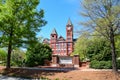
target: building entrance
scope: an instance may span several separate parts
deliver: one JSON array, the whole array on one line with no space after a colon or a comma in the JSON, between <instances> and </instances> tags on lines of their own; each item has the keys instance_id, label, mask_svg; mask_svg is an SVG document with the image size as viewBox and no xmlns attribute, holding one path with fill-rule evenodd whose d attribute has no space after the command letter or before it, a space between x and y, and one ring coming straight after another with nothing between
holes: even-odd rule
<instances>
[{"instance_id":1,"label":"building entrance","mask_svg":"<svg viewBox=\"0 0 120 80\"><path fill-rule=\"evenodd\" d=\"M79 59L79 56L77 55L71 56L73 57L69 56L63 56L53 55L52 58L52 66L57 67L79 67L79 61L80 63Z\"/></svg>"}]
</instances>

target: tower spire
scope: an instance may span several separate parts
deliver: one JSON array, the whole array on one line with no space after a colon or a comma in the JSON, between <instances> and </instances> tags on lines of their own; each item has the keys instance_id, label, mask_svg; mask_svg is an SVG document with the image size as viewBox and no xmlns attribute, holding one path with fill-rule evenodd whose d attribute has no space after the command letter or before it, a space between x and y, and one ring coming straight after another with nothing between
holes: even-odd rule
<instances>
[{"instance_id":1,"label":"tower spire","mask_svg":"<svg viewBox=\"0 0 120 80\"><path fill-rule=\"evenodd\" d=\"M72 25L72 23L69 17L67 24L68 25Z\"/></svg>"},{"instance_id":2,"label":"tower spire","mask_svg":"<svg viewBox=\"0 0 120 80\"><path fill-rule=\"evenodd\" d=\"M57 32L55 28L54 28L51 34L57 34Z\"/></svg>"}]
</instances>

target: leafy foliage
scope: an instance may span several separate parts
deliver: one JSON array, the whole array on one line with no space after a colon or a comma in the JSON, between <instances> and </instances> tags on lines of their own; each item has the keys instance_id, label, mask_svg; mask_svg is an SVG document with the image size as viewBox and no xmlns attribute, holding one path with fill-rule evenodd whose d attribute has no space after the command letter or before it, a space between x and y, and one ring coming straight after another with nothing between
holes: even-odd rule
<instances>
[{"instance_id":1,"label":"leafy foliage","mask_svg":"<svg viewBox=\"0 0 120 80\"><path fill-rule=\"evenodd\" d=\"M94 38L91 42L91 44L89 44L88 48L87 46L87 54L88 58L92 61L92 60L105 61L111 60L111 53L109 45L107 41L102 38L96 39L98 38Z\"/></svg>"},{"instance_id":2,"label":"leafy foliage","mask_svg":"<svg viewBox=\"0 0 120 80\"><path fill-rule=\"evenodd\" d=\"M103 61L93 60L92 62L91 60L90 66L91 68L98 69L111 69L112 67L112 62L110 61ZM120 60L117 60L117 68L120 69Z\"/></svg>"},{"instance_id":3,"label":"leafy foliage","mask_svg":"<svg viewBox=\"0 0 120 80\"><path fill-rule=\"evenodd\" d=\"M111 57L111 53L110 49L109 42L107 42L102 36L101 38L97 36L96 37L92 37L91 42L90 40L91 44L90 43L87 49L87 55L91 62L90 61L90 66L91 68L100 69L111 69L112 68L112 64L111 59L112 61Z\"/></svg>"},{"instance_id":4,"label":"leafy foliage","mask_svg":"<svg viewBox=\"0 0 120 80\"><path fill-rule=\"evenodd\" d=\"M115 43L116 47L117 58L120 57L120 35L118 35L114 38L116 39Z\"/></svg>"},{"instance_id":5,"label":"leafy foliage","mask_svg":"<svg viewBox=\"0 0 120 80\"><path fill-rule=\"evenodd\" d=\"M19 67L23 65L23 61L25 60L25 52L22 50L18 49L14 49L12 52L11 57L11 65L14 66L19 66Z\"/></svg>"},{"instance_id":6,"label":"leafy foliage","mask_svg":"<svg viewBox=\"0 0 120 80\"><path fill-rule=\"evenodd\" d=\"M27 66L33 66L44 65L44 60L47 60L45 59L50 60L51 60L52 52L51 48L47 45L46 44L38 43L33 47L28 49L27 53L26 54L26 62Z\"/></svg>"},{"instance_id":7,"label":"leafy foliage","mask_svg":"<svg viewBox=\"0 0 120 80\"><path fill-rule=\"evenodd\" d=\"M115 40L115 35L118 34L119 34L120 22L120 0L83 0L82 4L83 6L84 12L81 12L82 15L86 17L87 17L88 21L85 21L83 24L83 25L88 27L89 29L90 30L99 32L100 35L105 37L109 42L111 47L112 61L113 70L116 74L117 70L116 61L116 55Z\"/></svg>"},{"instance_id":8,"label":"leafy foliage","mask_svg":"<svg viewBox=\"0 0 120 80\"><path fill-rule=\"evenodd\" d=\"M99 61L93 60L92 62L91 60L90 66L91 68L100 69L111 69L112 68L112 64L111 61Z\"/></svg>"},{"instance_id":9,"label":"leafy foliage","mask_svg":"<svg viewBox=\"0 0 120 80\"><path fill-rule=\"evenodd\" d=\"M92 38L90 42L92 43L90 44L89 45L87 49L87 55L88 57L91 61L90 66L91 68L100 69L111 69L112 67L112 63L111 62L112 58L111 57L111 53L110 49L109 42L108 42L103 38L93 37L95 38ZM118 42L119 44L119 36L116 37L116 50L117 48L119 51L120 47L117 46L118 44L119 46ZM117 63L117 68L120 68L120 64L119 63L120 60L118 60ZM117 57L119 57L119 52L116 53L118 53Z\"/></svg>"},{"instance_id":10,"label":"leafy foliage","mask_svg":"<svg viewBox=\"0 0 120 80\"><path fill-rule=\"evenodd\" d=\"M120 68L120 60L117 60L117 66L119 70Z\"/></svg>"},{"instance_id":11,"label":"leafy foliage","mask_svg":"<svg viewBox=\"0 0 120 80\"><path fill-rule=\"evenodd\" d=\"M44 15L44 11L42 10L37 10L36 8L39 3L39 0L31 0L33 1L27 0L0 0L0 45L6 47L8 47L7 64L6 68L10 68L10 58L12 50L16 47L21 47L26 46L26 44L34 43L35 42L37 38L36 37L36 33L41 30L39 29L46 24L46 21L43 19Z\"/></svg>"},{"instance_id":12,"label":"leafy foliage","mask_svg":"<svg viewBox=\"0 0 120 80\"><path fill-rule=\"evenodd\" d=\"M73 54L79 54L81 60L85 60L87 58L86 54L87 55L86 51L87 53L87 48L89 44L89 40L88 37L89 39L88 32L84 32L77 40L74 47L74 51Z\"/></svg>"},{"instance_id":13,"label":"leafy foliage","mask_svg":"<svg viewBox=\"0 0 120 80\"><path fill-rule=\"evenodd\" d=\"M4 49L0 48L0 64L6 63L7 53Z\"/></svg>"}]
</instances>

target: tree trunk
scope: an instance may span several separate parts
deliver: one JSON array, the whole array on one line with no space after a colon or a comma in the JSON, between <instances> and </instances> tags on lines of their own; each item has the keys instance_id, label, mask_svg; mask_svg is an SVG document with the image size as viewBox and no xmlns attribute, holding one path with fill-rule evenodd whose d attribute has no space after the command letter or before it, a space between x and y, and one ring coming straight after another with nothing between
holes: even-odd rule
<instances>
[{"instance_id":1,"label":"tree trunk","mask_svg":"<svg viewBox=\"0 0 120 80\"><path fill-rule=\"evenodd\" d=\"M113 70L116 74L118 70L117 71L117 66L116 62L117 64L116 59L116 52L115 47L114 34L113 28L111 26L110 31L110 41L111 47L112 59L112 64Z\"/></svg>"},{"instance_id":2,"label":"tree trunk","mask_svg":"<svg viewBox=\"0 0 120 80\"><path fill-rule=\"evenodd\" d=\"M8 50L7 61L6 68L10 68L11 57L12 47L12 40L13 32L13 28L11 28L10 38L9 39Z\"/></svg>"},{"instance_id":3,"label":"tree trunk","mask_svg":"<svg viewBox=\"0 0 120 80\"><path fill-rule=\"evenodd\" d=\"M11 55L12 50L11 41L12 43L11 39L9 42L8 49L7 62L6 68L10 68Z\"/></svg>"}]
</instances>

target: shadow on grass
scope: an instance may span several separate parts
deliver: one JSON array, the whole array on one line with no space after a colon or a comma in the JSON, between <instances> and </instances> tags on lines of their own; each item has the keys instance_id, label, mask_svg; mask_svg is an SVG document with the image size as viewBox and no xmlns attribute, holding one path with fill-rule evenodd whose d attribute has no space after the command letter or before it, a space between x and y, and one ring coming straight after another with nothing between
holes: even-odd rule
<instances>
[{"instance_id":1,"label":"shadow on grass","mask_svg":"<svg viewBox=\"0 0 120 80\"><path fill-rule=\"evenodd\" d=\"M64 73L62 72L66 73L73 70L76 70L76 68L48 68L50 69L46 68L48 69L44 68L45 69L37 68L38 69L32 68L10 68L8 69L3 69L1 72L2 75L12 76L16 77L29 78L39 78L48 76L52 76L56 74L57 73L62 73L60 72Z\"/></svg>"}]
</instances>

